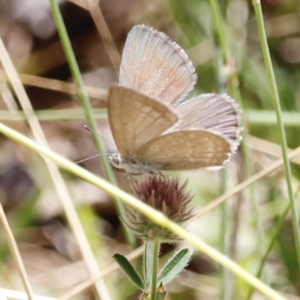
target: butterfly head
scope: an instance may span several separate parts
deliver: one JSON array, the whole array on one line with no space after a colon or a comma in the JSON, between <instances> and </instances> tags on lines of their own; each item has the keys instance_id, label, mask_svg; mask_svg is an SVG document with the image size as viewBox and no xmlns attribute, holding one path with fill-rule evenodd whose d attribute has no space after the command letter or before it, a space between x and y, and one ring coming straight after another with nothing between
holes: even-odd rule
<instances>
[{"instance_id":1,"label":"butterfly head","mask_svg":"<svg viewBox=\"0 0 300 300\"><path fill-rule=\"evenodd\" d=\"M116 168L123 170L127 173L133 175L139 175L147 173L148 174L152 174L156 173L154 167L150 164L137 161L133 159L127 159L123 157L118 153L112 153L108 155L108 159L112 165Z\"/></svg>"},{"instance_id":2,"label":"butterfly head","mask_svg":"<svg viewBox=\"0 0 300 300\"><path fill-rule=\"evenodd\" d=\"M121 164L122 161L121 157L119 153L109 153L107 157L108 157L109 162L115 167L119 169L122 169Z\"/></svg>"}]
</instances>

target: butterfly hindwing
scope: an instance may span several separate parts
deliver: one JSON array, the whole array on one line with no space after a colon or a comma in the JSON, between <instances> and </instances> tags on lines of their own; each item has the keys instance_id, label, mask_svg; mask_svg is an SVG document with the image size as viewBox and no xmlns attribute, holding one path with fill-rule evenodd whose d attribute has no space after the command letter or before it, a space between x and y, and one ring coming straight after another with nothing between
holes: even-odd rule
<instances>
[{"instance_id":1,"label":"butterfly hindwing","mask_svg":"<svg viewBox=\"0 0 300 300\"><path fill-rule=\"evenodd\" d=\"M227 139L216 133L205 130L184 130L182 131L172 132L153 139L139 148L135 156L138 161L152 165L155 170L183 170L196 169L204 167L214 167L221 166L224 161L228 159L231 151L230 144Z\"/></svg>"}]
</instances>

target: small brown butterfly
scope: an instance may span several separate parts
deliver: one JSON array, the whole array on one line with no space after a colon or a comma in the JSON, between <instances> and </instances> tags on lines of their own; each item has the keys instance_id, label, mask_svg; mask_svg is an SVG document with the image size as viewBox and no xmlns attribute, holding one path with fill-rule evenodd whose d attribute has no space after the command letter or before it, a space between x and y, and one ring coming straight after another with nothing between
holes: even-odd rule
<instances>
[{"instance_id":1,"label":"small brown butterfly","mask_svg":"<svg viewBox=\"0 0 300 300\"><path fill-rule=\"evenodd\" d=\"M195 84L197 77L193 66L183 49L173 42L163 33L144 25L136 25L128 35L123 52L120 70L120 83L111 87L108 98L108 118L112 133L118 152L108 156L111 163L116 167L124 170L130 174L154 173L166 170L187 170L205 167L219 167L234 154L241 140L240 114L241 112L236 102L225 94L203 94L184 101L185 97Z\"/></svg>"}]
</instances>

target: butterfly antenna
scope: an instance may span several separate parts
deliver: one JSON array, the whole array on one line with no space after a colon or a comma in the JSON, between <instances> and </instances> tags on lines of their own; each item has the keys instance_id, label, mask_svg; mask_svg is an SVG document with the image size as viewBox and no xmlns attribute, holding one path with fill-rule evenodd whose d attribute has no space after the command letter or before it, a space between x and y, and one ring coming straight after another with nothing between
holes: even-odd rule
<instances>
[{"instance_id":1,"label":"butterfly antenna","mask_svg":"<svg viewBox=\"0 0 300 300\"><path fill-rule=\"evenodd\" d=\"M91 159L92 159L102 156L107 156L111 154L112 153L105 153L103 154L99 154L91 156L81 160L74 162L78 164L79 164L79 163L87 161Z\"/></svg>"},{"instance_id":2,"label":"butterfly antenna","mask_svg":"<svg viewBox=\"0 0 300 300\"><path fill-rule=\"evenodd\" d=\"M85 124L84 128L93 134L97 135L99 137L105 142L109 145L116 150L118 149L111 143L111 141L102 136L87 126ZM99 156L102 154L97 155Z\"/></svg>"}]
</instances>

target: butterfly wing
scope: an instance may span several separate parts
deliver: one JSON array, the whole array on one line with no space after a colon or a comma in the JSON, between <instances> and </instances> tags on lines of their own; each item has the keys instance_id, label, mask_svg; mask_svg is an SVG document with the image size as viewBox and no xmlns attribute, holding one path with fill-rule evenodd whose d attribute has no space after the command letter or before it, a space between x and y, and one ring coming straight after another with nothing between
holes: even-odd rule
<instances>
[{"instance_id":1,"label":"butterfly wing","mask_svg":"<svg viewBox=\"0 0 300 300\"><path fill-rule=\"evenodd\" d=\"M210 131L202 130L185 130L181 131L173 132L155 138L139 148L136 154L136 160L142 163L150 164L154 170L158 171L165 170L187 170L196 169L204 167L213 167L220 166L229 158L231 150L230 147L230 143L223 137Z\"/></svg>"},{"instance_id":2,"label":"butterfly wing","mask_svg":"<svg viewBox=\"0 0 300 300\"><path fill-rule=\"evenodd\" d=\"M167 105L174 104L185 96L193 87L196 81L196 76L194 68L183 49L169 39L165 34L145 25L136 25L128 34L122 56L122 60L120 68L120 84L134 89L150 97L152 97Z\"/></svg>"},{"instance_id":3,"label":"butterfly wing","mask_svg":"<svg viewBox=\"0 0 300 300\"><path fill-rule=\"evenodd\" d=\"M210 130L216 133L223 135L231 144L233 153L239 145L241 139L240 132L242 131L240 117L241 111L237 103L226 94L203 94L192 98L179 104L175 107L175 111L181 121L178 124L173 130L202 129Z\"/></svg>"},{"instance_id":4,"label":"butterfly wing","mask_svg":"<svg viewBox=\"0 0 300 300\"><path fill-rule=\"evenodd\" d=\"M155 100L131 89L120 86L113 86L110 90L108 98L108 117L113 137L119 152L122 157L129 157L142 145L161 134L176 123L178 119L176 115L171 109Z\"/></svg>"}]
</instances>

